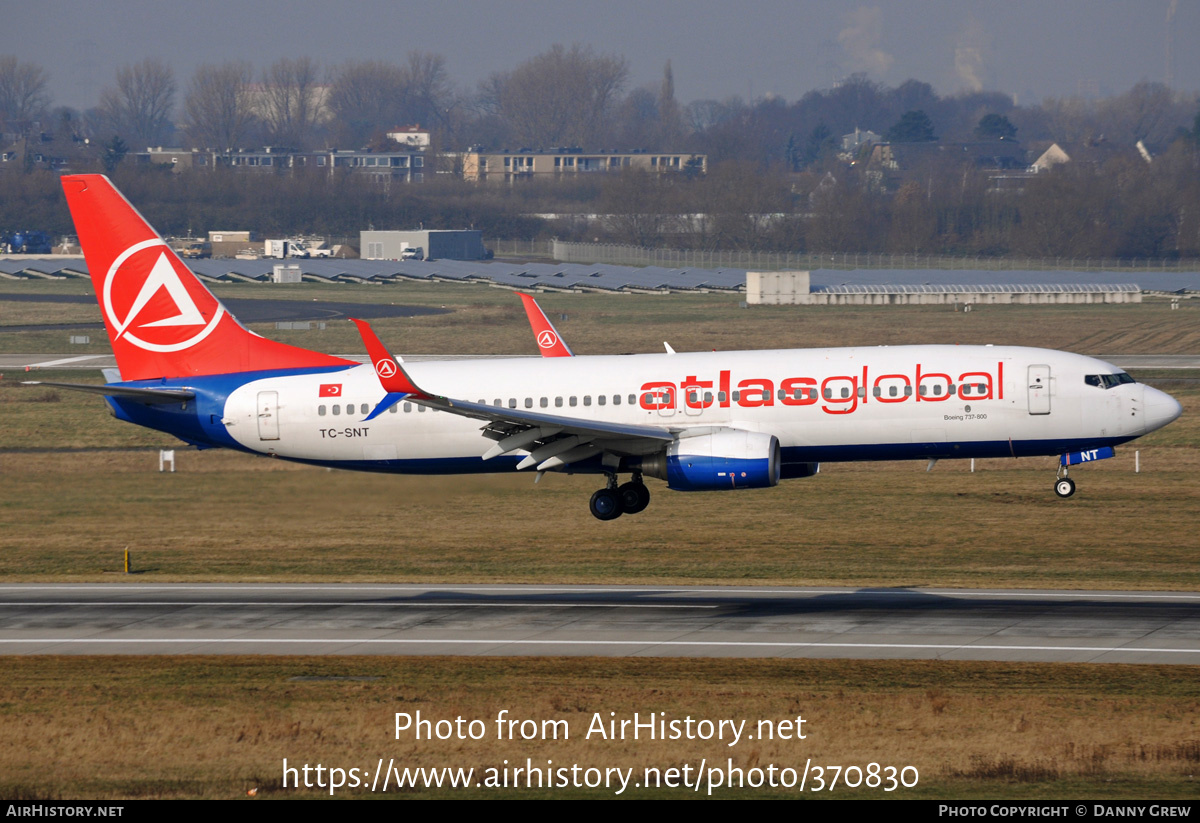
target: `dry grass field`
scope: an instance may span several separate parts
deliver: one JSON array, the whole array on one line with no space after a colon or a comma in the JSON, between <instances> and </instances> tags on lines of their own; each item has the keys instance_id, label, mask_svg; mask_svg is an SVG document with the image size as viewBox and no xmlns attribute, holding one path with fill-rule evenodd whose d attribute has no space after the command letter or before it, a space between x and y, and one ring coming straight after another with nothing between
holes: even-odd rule
<instances>
[{"instance_id":1,"label":"dry grass field","mask_svg":"<svg viewBox=\"0 0 1200 823\"><path fill-rule=\"evenodd\" d=\"M809 797L856 798L1195 798L1200 763L1200 681L1191 667L1097 666L883 661L383 658L8 658L0 685L0 797L21 799L190 797L239 798L257 787L259 797L321 796L327 792L282 787L282 761L374 771L379 757L403 767L500 768L526 764L634 769L640 779L646 769L733 763L743 769L775 767L892 765L916 767L920 780L913 789L835 788ZM668 719L746 720L751 734L760 720L804 719L805 740L669 741L585 739L594 712L605 718L664 711ZM481 719L487 724L484 740L417 740L408 732L396 740L394 712L420 713L427 719ZM565 720L569 739L497 741L494 720L503 708L515 719ZM443 790L402 791L403 796L483 796L612 797L611 789ZM798 789L716 789L714 797L798 796ZM695 797L692 789L634 789L632 781L626 796ZM342 796L370 796L362 788L342 790Z\"/></svg>"},{"instance_id":2,"label":"dry grass field","mask_svg":"<svg viewBox=\"0 0 1200 823\"><path fill-rule=\"evenodd\" d=\"M1200 301L1186 301L1174 312L1162 298L1130 305L994 306L959 314L950 307L738 307L744 296L714 293L657 295L595 294L543 294L538 300L577 354L660 352L665 339L678 350L721 350L922 343L1034 345L1093 354L1200 353ZM376 286L301 284L284 286L259 284L216 285L213 291L221 298L301 299L306 301L390 303L451 308L448 314L372 322L384 342L399 353L480 354L484 353L537 354L519 299L508 290L473 284L403 282ZM67 349L68 331L4 332L4 325L100 320L98 307L50 303L4 302L3 294L91 294L88 283L73 281L0 282L0 352L57 352ZM312 349L336 353L362 352L362 343L350 322L331 321L323 331L277 331L270 324L253 327L267 336ZM97 329L90 346L70 346L72 352L108 351L103 335Z\"/></svg>"},{"instance_id":3,"label":"dry grass field","mask_svg":"<svg viewBox=\"0 0 1200 823\"><path fill-rule=\"evenodd\" d=\"M125 546L132 550L137 582L292 580L727 583L1156 589L1198 589L1200 372L1136 372L1181 399L1186 413L1176 423L1119 451L1118 458L1074 472L1080 491L1068 502L1052 495L1053 458L964 462L856 464L826 465L817 477L741 493L676 494L655 481L648 512L600 524L585 509L595 479L554 476L407 478L328 471L229 453L179 451L177 474L158 474L156 448L173 446L171 438L115 421L96 396L17 385L24 373L0 376L0 581L114 581ZM504 760L625 767L678 766L731 756L738 766L893 763L920 769L919 787L895 794L929 798L1195 798L1200 755L1198 668L881 661L343 658L41 658L6 658L0 685L0 796L17 798L240 797L256 786L260 797L293 796L280 787L282 759L362 768L389 757L406 766L496 767ZM720 295L545 295L541 302L577 353L659 351L665 338L679 350L942 342L1041 345L1095 354L1200 353L1196 305L1172 311L1160 300L1136 306L993 308L960 315L947 308L738 309L738 298ZM382 337L398 352L533 354L531 334L513 294L479 286L405 284L393 287L303 286L288 297L445 305L452 314L375 323ZM786 744L620 743L578 739L596 711L757 720L804 714L811 738ZM421 710L431 717L491 718L503 707L517 716L569 720L572 741L530 743L394 741L392 713ZM3 325L74 320L78 306L0 303L0 351L67 352L66 331L11 333ZM349 324L333 323L323 332L259 332L327 352L358 352L362 347ZM2 290L84 291L79 283L0 284ZM278 287L236 285L222 295L274 297ZM94 372L34 374L47 380L100 380ZM1141 450L1142 473L1133 474L1133 448ZM880 797L861 788L834 797ZM665 789L653 796L695 796Z\"/></svg>"}]
</instances>

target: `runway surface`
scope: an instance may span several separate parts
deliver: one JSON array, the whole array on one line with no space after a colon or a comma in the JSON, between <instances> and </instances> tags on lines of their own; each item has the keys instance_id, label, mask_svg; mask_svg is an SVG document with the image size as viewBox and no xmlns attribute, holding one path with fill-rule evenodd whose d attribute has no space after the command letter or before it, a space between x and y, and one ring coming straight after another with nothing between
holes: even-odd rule
<instances>
[{"instance_id":1,"label":"runway surface","mask_svg":"<svg viewBox=\"0 0 1200 823\"><path fill-rule=\"evenodd\" d=\"M243 584L182 585L97 584L17 584L0 586L0 654L268 654L644 656L864 658L1200 664L1200 592L1114 592L714 587L475 585L470 586Z\"/></svg>"}]
</instances>

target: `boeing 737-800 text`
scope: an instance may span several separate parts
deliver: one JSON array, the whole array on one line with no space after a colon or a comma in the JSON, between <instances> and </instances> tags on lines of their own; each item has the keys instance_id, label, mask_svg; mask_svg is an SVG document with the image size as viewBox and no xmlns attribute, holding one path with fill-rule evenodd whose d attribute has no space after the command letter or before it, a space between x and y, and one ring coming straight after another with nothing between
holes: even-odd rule
<instances>
[{"instance_id":1,"label":"boeing 737-800 text","mask_svg":"<svg viewBox=\"0 0 1200 823\"><path fill-rule=\"evenodd\" d=\"M658 478L677 491L728 490L775 486L781 478L811 477L821 462L1062 455L1054 491L1066 498L1074 492L1070 466L1112 455L1112 448L1168 424L1182 411L1174 399L1103 361L1071 353L1024 347L931 345L861 348L573 356L544 316L526 301L540 347L552 357L404 362L390 354L366 323L357 321L372 362L368 365L271 341L243 328L103 175L64 176L63 184L121 374L104 386L69 386L103 394L117 418L166 432L199 448L223 447L318 465L372 471L423 474L529 471L589 472L606 476L608 483L591 497L590 510L601 521L639 512L650 502L643 476Z\"/></svg>"}]
</instances>

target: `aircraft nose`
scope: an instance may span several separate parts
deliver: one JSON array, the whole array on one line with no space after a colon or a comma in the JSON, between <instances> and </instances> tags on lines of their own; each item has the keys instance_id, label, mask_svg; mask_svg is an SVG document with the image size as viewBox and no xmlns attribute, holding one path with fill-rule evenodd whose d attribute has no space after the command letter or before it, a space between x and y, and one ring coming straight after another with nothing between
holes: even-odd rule
<instances>
[{"instance_id":1,"label":"aircraft nose","mask_svg":"<svg viewBox=\"0 0 1200 823\"><path fill-rule=\"evenodd\" d=\"M1146 386L1145 391L1144 402L1146 431L1149 432L1159 429L1177 419L1182 414L1182 406L1176 399L1162 391Z\"/></svg>"}]
</instances>

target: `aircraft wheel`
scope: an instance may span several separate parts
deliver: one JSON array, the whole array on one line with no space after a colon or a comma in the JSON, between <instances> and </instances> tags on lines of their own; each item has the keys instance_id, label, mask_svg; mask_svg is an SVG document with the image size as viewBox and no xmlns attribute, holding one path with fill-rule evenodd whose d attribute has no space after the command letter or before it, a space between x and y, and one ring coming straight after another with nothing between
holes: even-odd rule
<instances>
[{"instance_id":1,"label":"aircraft wheel","mask_svg":"<svg viewBox=\"0 0 1200 823\"><path fill-rule=\"evenodd\" d=\"M650 499L650 493L644 484L639 482L629 482L622 485L616 490L620 499L622 511L627 514L635 514L641 512L648 506Z\"/></svg>"},{"instance_id":2,"label":"aircraft wheel","mask_svg":"<svg viewBox=\"0 0 1200 823\"><path fill-rule=\"evenodd\" d=\"M1070 498L1075 492L1075 482L1069 478L1065 477L1057 480L1054 487L1055 493L1061 498Z\"/></svg>"},{"instance_id":3,"label":"aircraft wheel","mask_svg":"<svg viewBox=\"0 0 1200 823\"><path fill-rule=\"evenodd\" d=\"M608 488L596 491L592 496L589 505L591 513L599 520L611 520L620 516L623 512L620 497L616 491Z\"/></svg>"}]
</instances>

